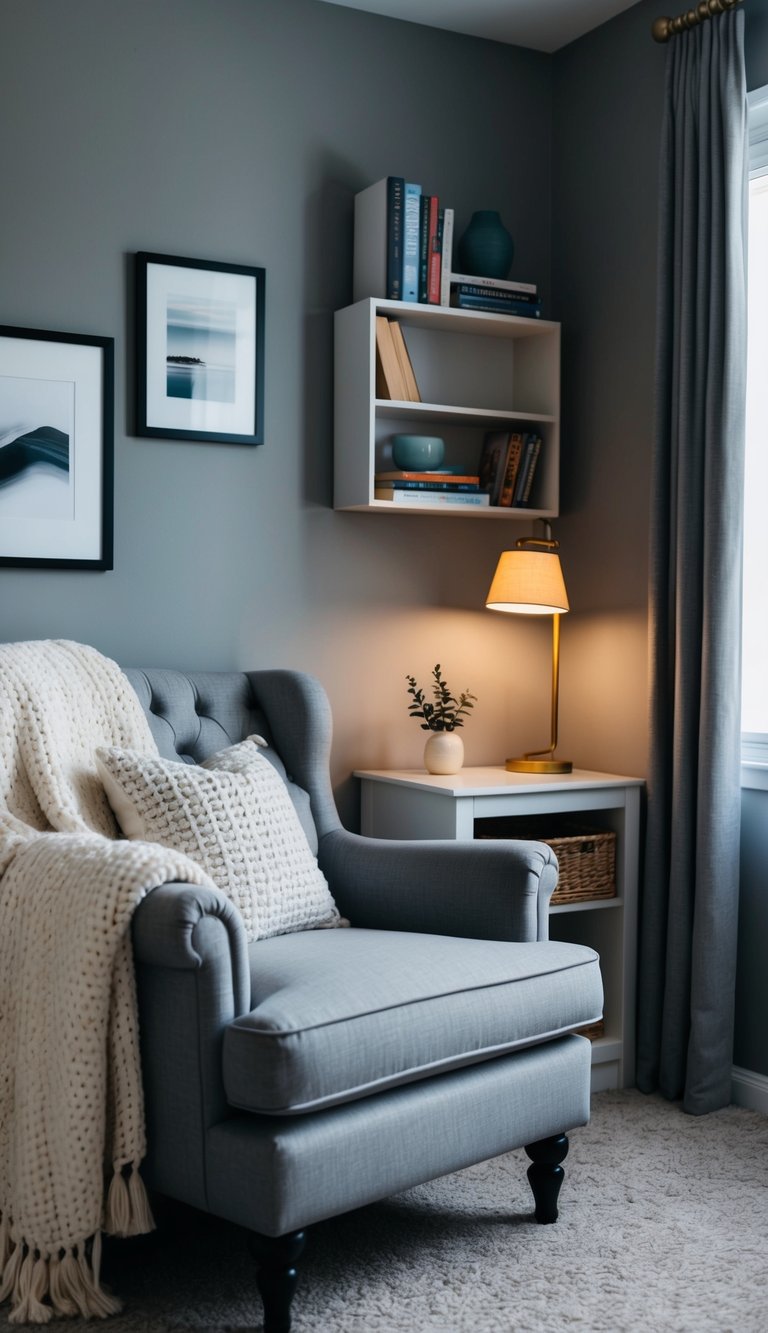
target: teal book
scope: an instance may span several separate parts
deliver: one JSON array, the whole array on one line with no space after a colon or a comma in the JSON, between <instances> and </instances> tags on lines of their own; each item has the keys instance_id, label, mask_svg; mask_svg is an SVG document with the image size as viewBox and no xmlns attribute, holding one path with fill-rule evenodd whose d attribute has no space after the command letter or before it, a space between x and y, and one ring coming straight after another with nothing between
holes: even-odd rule
<instances>
[{"instance_id":1,"label":"teal book","mask_svg":"<svg viewBox=\"0 0 768 1333\"><path fill-rule=\"evenodd\" d=\"M531 303L524 300L509 300L505 298L481 295L477 296L460 293L452 290L451 295L451 305L461 309L494 312L510 315L516 315L531 318L541 318L542 310L540 302Z\"/></svg>"},{"instance_id":2,"label":"teal book","mask_svg":"<svg viewBox=\"0 0 768 1333\"><path fill-rule=\"evenodd\" d=\"M404 199L403 212L403 244L402 293L401 297L404 301L417 302L419 298L420 221L420 203L422 191L419 183L405 182L403 195Z\"/></svg>"},{"instance_id":3,"label":"teal book","mask_svg":"<svg viewBox=\"0 0 768 1333\"><path fill-rule=\"evenodd\" d=\"M459 296L468 296L490 298L508 303L518 303L540 305L539 297L534 293L515 292L499 287L469 283L458 283L452 280L451 289Z\"/></svg>"}]
</instances>

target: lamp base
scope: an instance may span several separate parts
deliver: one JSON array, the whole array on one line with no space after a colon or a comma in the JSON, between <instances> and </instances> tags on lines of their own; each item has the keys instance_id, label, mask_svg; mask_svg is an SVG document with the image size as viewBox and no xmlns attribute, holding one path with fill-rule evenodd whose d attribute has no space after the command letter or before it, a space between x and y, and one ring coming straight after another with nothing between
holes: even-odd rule
<instances>
[{"instance_id":1,"label":"lamp base","mask_svg":"<svg viewBox=\"0 0 768 1333\"><path fill-rule=\"evenodd\" d=\"M545 774L550 773L568 773L572 771L573 767L572 761L556 759L543 759L511 758L506 760L505 767L506 771L512 772Z\"/></svg>"}]
</instances>

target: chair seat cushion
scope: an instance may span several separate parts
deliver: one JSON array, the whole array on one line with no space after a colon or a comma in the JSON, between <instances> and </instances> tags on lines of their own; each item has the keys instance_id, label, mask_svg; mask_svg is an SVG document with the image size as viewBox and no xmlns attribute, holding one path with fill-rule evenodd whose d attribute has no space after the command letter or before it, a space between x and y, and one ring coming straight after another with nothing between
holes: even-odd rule
<instances>
[{"instance_id":1,"label":"chair seat cushion","mask_svg":"<svg viewBox=\"0 0 768 1333\"><path fill-rule=\"evenodd\" d=\"M274 937L251 945L252 1011L231 1024L224 1033L223 1078L230 1105L265 1114L298 1114L367 1096L378 1091L542 1042L602 1016L602 986L597 953L587 947L561 942L514 943L354 928Z\"/></svg>"}]
</instances>

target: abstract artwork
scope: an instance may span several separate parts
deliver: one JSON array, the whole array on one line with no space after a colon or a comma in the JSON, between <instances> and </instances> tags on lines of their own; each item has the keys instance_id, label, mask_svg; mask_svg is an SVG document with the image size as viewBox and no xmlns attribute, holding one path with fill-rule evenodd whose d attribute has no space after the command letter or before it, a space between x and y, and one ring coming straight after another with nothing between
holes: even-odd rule
<instances>
[{"instance_id":1,"label":"abstract artwork","mask_svg":"<svg viewBox=\"0 0 768 1333\"><path fill-rule=\"evenodd\" d=\"M136 255L137 401L136 430L139 435L254 444L263 443L264 315L264 269L142 253Z\"/></svg>"},{"instance_id":2,"label":"abstract artwork","mask_svg":"<svg viewBox=\"0 0 768 1333\"><path fill-rule=\"evenodd\" d=\"M0 565L112 569L113 363L113 339L0 326Z\"/></svg>"}]
</instances>

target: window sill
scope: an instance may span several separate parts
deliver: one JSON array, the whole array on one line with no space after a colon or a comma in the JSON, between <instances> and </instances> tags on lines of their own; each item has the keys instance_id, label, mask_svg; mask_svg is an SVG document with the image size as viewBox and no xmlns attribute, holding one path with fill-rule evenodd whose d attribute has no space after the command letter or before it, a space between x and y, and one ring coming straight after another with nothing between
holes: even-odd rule
<instances>
[{"instance_id":1,"label":"window sill","mask_svg":"<svg viewBox=\"0 0 768 1333\"><path fill-rule=\"evenodd\" d=\"M741 784L742 788L768 791L768 762L750 760L741 762Z\"/></svg>"}]
</instances>

